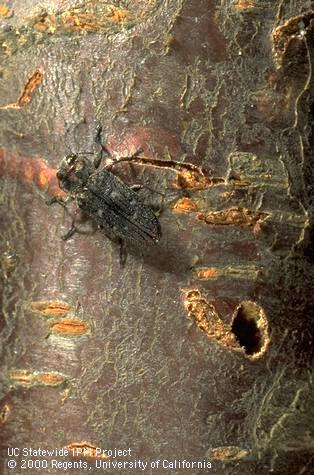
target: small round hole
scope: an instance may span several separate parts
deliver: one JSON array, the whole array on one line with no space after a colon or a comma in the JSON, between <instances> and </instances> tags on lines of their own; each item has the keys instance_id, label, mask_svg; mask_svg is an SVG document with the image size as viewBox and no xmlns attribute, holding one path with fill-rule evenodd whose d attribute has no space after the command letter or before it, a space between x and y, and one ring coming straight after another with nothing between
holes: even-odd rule
<instances>
[{"instance_id":1,"label":"small round hole","mask_svg":"<svg viewBox=\"0 0 314 475\"><path fill-rule=\"evenodd\" d=\"M246 301L241 303L237 309L232 323L231 330L235 335L240 346L244 348L245 353L250 356L261 356L264 352L268 343L267 324L266 318L262 308L253 302L249 301Z\"/></svg>"}]
</instances>

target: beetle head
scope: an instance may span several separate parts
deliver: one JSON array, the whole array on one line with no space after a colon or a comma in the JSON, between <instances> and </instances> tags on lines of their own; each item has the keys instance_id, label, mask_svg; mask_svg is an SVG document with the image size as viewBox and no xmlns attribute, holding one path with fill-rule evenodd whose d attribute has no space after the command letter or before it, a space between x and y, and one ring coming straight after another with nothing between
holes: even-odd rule
<instances>
[{"instance_id":1,"label":"beetle head","mask_svg":"<svg viewBox=\"0 0 314 475\"><path fill-rule=\"evenodd\" d=\"M67 192L78 192L81 188L85 186L87 182L90 175L94 172L94 168L90 161L86 157L75 154L70 154L63 158L61 162L60 166L56 174L59 184L60 188Z\"/></svg>"}]
</instances>

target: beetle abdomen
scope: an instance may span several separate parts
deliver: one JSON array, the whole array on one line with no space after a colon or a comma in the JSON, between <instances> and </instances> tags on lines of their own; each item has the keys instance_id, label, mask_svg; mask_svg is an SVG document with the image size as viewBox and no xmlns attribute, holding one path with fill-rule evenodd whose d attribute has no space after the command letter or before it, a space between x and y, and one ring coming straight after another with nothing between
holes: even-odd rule
<instances>
[{"instance_id":1,"label":"beetle abdomen","mask_svg":"<svg viewBox=\"0 0 314 475\"><path fill-rule=\"evenodd\" d=\"M161 231L159 222L152 210L141 201L137 193L120 180L119 178L106 170L102 170L99 172L95 173L90 176L83 193L78 198L78 206L87 214L99 225L110 230L117 236L123 239L135 242L159 242L161 235Z\"/></svg>"}]
</instances>

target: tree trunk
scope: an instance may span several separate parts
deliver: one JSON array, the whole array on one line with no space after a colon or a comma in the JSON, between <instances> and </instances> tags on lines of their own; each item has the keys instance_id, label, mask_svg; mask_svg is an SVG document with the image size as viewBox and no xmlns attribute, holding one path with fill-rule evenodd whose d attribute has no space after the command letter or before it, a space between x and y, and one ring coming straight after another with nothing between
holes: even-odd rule
<instances>
[{"instance_id":1,"label":"tree trunk","mask_svg":"<svg viewBox=\"0 0 314 475\"><path fill-rule=\"evenodd\" d=\"M0 318L1 359L0 432L2 473L78 473L125 473L222 474L310 473L313 442L310 437L313 402L310 396L310 373L312 358L311 311L313 307L312 267L313 169L314 118L313 114L314 20L313 2L193 0L113 2L87 0L82 2L47 0L41 8L37 2L12 0L0 6L1 46L0 114L1 124L0 175L2 312ZM112 168L128 185L142 183L165 196L146 189L139 192L148 206L162 201L160 245L128 246L125 266L120 266L119 247L102 232L74 236L66 242L60 238L71 226L71 218L60 205L48 207L45 200L62 195L55 174L64 154L98 152L94 137L101 125L105 143L113 157L131 156L140 148L141 154Z\"/></svg>"}]
</instances>

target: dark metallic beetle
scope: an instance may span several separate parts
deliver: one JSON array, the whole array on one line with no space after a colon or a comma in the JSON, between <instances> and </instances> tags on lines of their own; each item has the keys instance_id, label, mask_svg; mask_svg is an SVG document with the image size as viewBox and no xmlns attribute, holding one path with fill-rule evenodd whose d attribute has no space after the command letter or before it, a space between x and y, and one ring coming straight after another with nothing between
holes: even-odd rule
<instances>
[{"instance_id":1,"label":"dark metallic beetle","mask_svg":"<svg viewBox=\"0 0 314 475\"><path fill-rule=\"evenodd\" d=\"M65 206L67 201L75 199L79 208L88 215L101 227L108 231L121 242L128 241L139 244L150 242L157 243L161 237L161 230L159 222L151 208L144 204L135 190L140 188L138 185L131 187L126 184L105 167L99 171L96 171L101 161L96 159L93 163L82 154L70 154L62 160L56 175L58 179L60 188L66 192L69 196L64 200L56 198L50 202L57 202ZM73 219L71 230L62 239L68 239L78 230ZM103 145L102 149L107 151Z\"/></svg>"}]
</instances>

